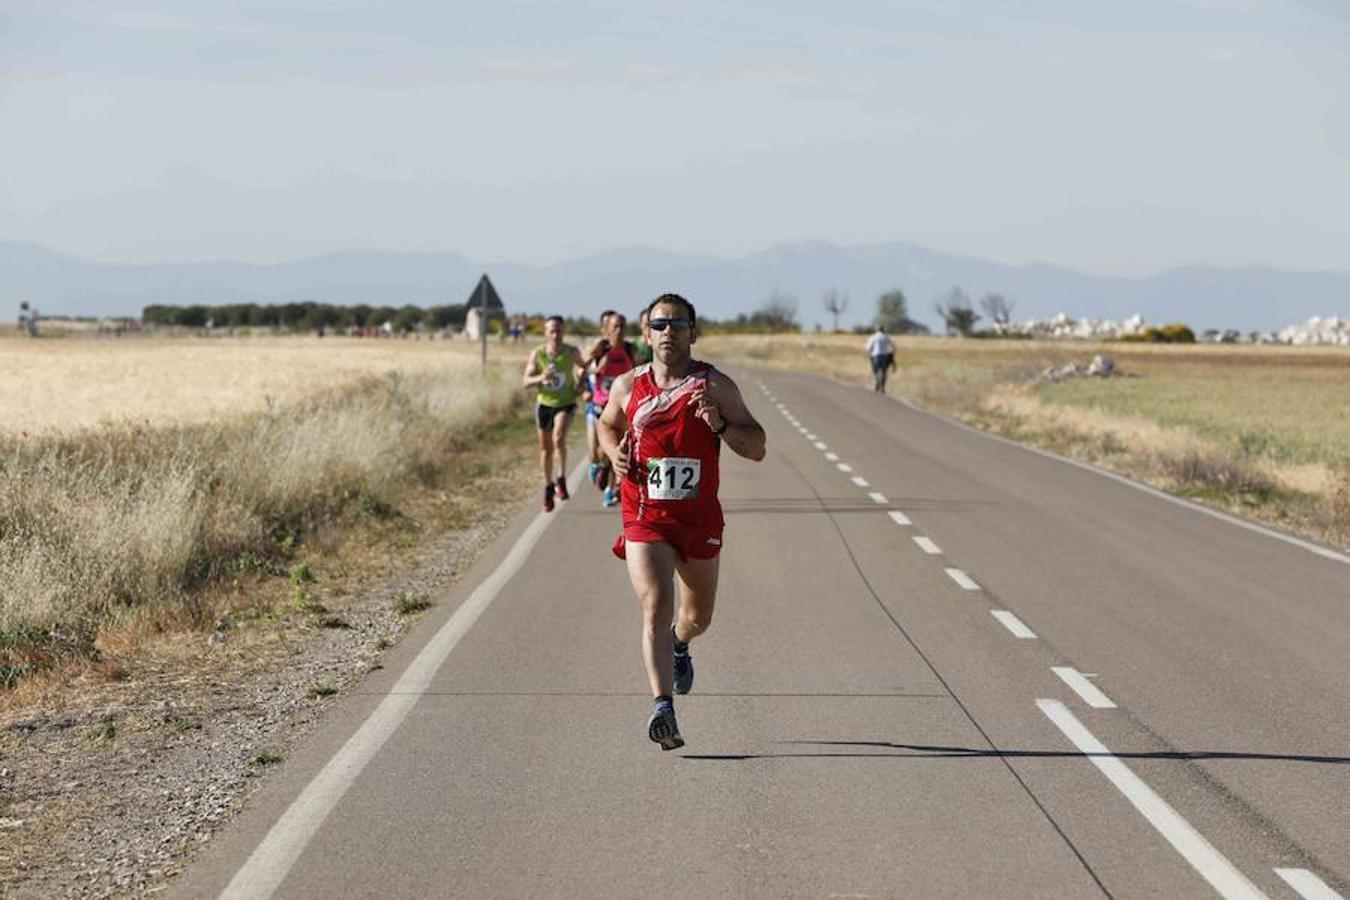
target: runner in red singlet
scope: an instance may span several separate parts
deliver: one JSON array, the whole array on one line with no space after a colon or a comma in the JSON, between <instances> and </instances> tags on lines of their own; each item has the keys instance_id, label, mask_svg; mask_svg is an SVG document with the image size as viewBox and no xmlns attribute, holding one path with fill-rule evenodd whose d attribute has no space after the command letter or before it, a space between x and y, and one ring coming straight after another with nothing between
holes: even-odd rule
<instances>
[{"instance_id":1,"label":"runner in red singlet","mask_svg":"<svg viewBox=\"0 0 1350 900\"><path fill-rule=\"evenodd\" d=\"M648 724L648 736L666 751L683 745L673 709L673 693L688 693L694 680L688 644L709 627L714 607L724 521L718 497L720 445L724 442L737 454L757 462L765 456L765 432L747 408L734 382L713 366L691 359L690 348L697 338L695 309L687 299L668 293L649 304L648 338L654 361L616 379L596 431L622 485L623 529L612 550L624 559L643 610L643 658L655 702ZM675 601L677 576L679 587L678 616Z\"/></svg>"},{"instance_id":2,"label":"runner in red singlet","mask_svg":"<svg viewBox=\"0 0 1350 900\"><path fill-rule=\"evenodd\" d=\"M621 375L632 370L636 365L636 349L632 343L625 340L626 316L617 312L610 312L606 321L602 335L592 347L590 355L593 370L591 406L597 419L604 409L614 382ZM601 468L593 478L597 486L604 490L604 506L613 506L619 502L619 494L617 486L610 477L611 472L608 460L601 453L599 460Z\"/></svg>"}]
</instances>

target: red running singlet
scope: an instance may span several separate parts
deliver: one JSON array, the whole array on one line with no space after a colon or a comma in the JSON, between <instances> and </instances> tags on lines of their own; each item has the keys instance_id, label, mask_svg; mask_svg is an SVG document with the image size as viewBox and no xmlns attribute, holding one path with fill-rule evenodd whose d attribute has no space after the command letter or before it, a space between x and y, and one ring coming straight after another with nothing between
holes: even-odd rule
<instances>
[{"instance_id":1,"label":"red running singlet","mask_svg":"<svg viewBox=\"0 0 1350 900\"><path fill-rule=\"evenodd\" d=\"M692 360L690 375L667 391L656 386L649 363L636 369L626 412L631 434L631 469L621 488L624 533L614 550L621 557L623 538L639 542L667 541L685 557L710 558L719 552L724 521L718 496L720 440L696 414L690 397L698 387L706 388L711 366Z\"/></svg>"},{"instance_id":2,"label":"red running singlet","mask_svg":"<svg viewBox=\"0 0 1350 900\"><path fill-rule=\"evenodd\" d=\"M616 346L611 346L602 357L594 374L592 402L601 409L605 406L614 380L619 376L633 369L637 363L631 345L625 341Z\"/></svg>"}]
</instances>

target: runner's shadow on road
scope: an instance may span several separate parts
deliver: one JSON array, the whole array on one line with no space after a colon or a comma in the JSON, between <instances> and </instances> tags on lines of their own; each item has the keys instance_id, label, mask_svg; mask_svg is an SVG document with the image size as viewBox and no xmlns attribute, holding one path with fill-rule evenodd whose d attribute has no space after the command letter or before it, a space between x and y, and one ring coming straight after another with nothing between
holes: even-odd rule
<instances>
[{"instance_id":1,"label":"runner's shadow on road","mask_svg":"<svg viewBox=\"0 0 1350 900\"><path fill-rule=\"evenodd\" d=\"M787 744L823 747L855 748L855 752L828 751L824 750L749 754L682 754L683 758L708 761L737 761L765 759L890 758L922 759L931 758L1009 759L1116 757L1123 760L1171 760L1184 761L1231 760L1339 764L1350 764L1350 756L1325 756L1214 750L1180 751L1146 751L1098 753L1087 753L1076 751L978 748L854 740L828 741L803 741L783 741Z\"/></svg>"}]
</instances>

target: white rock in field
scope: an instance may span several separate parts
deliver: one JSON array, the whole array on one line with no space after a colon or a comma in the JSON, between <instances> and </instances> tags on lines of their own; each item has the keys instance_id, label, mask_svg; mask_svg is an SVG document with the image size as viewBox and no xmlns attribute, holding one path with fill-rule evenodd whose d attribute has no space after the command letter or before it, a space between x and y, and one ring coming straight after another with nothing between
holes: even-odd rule
<instances>
[{"instance_id":1,"label":"white rock in field","mask_svg":"<svg viewBox=\"0 0 1350 900\"><path fill-rule=\"evenodd\" d=\"M1114 372L1114 360L1110 357L1100 354L1096 354L1093 358L1087 369L1087 374L1091 376L1108 377Z\"/></svg>"}]
</instances>

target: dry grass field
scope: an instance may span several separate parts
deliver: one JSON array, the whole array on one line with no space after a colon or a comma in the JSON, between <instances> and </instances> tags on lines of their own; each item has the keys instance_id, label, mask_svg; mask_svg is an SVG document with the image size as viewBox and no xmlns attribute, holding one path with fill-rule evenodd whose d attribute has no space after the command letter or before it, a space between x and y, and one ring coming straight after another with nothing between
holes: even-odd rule
<instances>
[{"instance_id":1,"label":"dry grass field","mask_svg":"<svg viewBox=\"0 0 1350 900\"><path fill-rule=\"evenodd\" d=\"M0 429L10 433L64 431L108 423L154 425L209 422L297 402L365 376L380 376L387 372L455 378L478 371L478 345L459 341L355 339L306 337L57 339L17 340L0 343ZM519 346L492 344L489 355L493 360L525 358Z\"/></svg>"},{"instance_id":2,"label":"dry grass field","mask_svg":"<svg viewBox=\"0 0 1350 900\"><path fill-rule=\"evenodd\" d=\"M1345 547L1350 545L1350 352L1333 348L1198 346L905 338L898 341L899 372L892 389L927 407L986 429L1110 468L1173 491ZM700 342L705 356L752 364L815 371L861 387L871 385L861 337L837 335L796 335L767 337L709 337ZM1085 364L1097 353L1109 354L1117 364L1118 377L1039 383L1035 377L1050 366L1070 362Z\"/></svg>"},{"instance_id":3,"label":"dry grass field","mask_svg":"<svg viewBox=\"0 0 1350 900\"><path fill-rule=\"evenodd\" d=\"M298 542L349 519L387 517L407 492L428 488L455 490L444 482L456 459L484 430L519 413L524 397L517 380L524 350L494 346L492 372L482 378L475 347L445 342L281 338L249 340L46 340L9 342L0 350L5 386L0 402L5 428L0 431L0 688L63 659L96 655L99 638L109 627L138 616L161 628L209 626L214 610L202 600L211 584L257 572L284 571Z\"/></svg>"}]
</instances>

